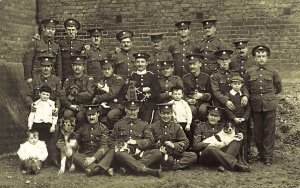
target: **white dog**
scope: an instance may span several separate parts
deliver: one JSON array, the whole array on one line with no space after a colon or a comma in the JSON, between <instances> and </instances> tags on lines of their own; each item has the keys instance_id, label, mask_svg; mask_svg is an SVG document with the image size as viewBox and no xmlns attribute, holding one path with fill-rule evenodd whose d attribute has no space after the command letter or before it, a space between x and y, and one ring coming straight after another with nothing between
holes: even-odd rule
<instances>
[{"instance_id":1,"label":"white dog","mask_svg":"<svg viewBox=\"0 0 300 188\"><path fill-rule=\"evenodd\" d=\"M229 145L233 140L240 141L243 139L243 134L241 133L235 133L235 130L232 124L231 123L227 123L225 127L218 133L210 137L209 137L202 141L203 143L207 143L218 148L222 148Z\"/></svg>"}]
</instances>

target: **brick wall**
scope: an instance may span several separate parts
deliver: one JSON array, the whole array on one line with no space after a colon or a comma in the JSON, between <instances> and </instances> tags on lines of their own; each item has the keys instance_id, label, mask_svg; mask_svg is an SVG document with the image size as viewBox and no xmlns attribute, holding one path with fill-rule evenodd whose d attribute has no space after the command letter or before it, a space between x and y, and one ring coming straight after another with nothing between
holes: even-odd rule
<instances>
[{"instance_id":1,"label":"brick wall","mask_svg":"<svg viewBox=\"0 0 300 188\"><path fill-rule=\"evenodd\" d=\"M250 44L251 48L259 43L263 43L271 46L272 52L272 58L279 68L284 69L292 67L296 64L300 58L299 52L300 34L300 30L299 26L300 20L300 2L297 0L267 0L248 0L244 1L236 0L166 0L154 0L150 1L144 0L88 0L84 1L80 0L42 0L38 15L39 18L45 18L49 16L56 17L62 24L64 20L70 17L76 18L83 24L79 34L86 40L86 30L92 27L104 27L104 43L111 48L119 43L115 40L115 32L125 29L129 29L134 30L135 35L134 44L142 50L147 50L149 41L146 33L160 31L167 33L167 38L172 39L176 34L176 29L173 24L178 20L189 20L193 22L191 27L193 31L193 37L199 39L202 35L202 25L200 21L204 18L213 16L219 20L218 25L218 34L225 42L232 42L237 38L248 38L251 40ZM61 24L57 33L57 37L61 37L65 33ZM120 23L119 18L122 18Z\"/></svg>"}]
</instances>

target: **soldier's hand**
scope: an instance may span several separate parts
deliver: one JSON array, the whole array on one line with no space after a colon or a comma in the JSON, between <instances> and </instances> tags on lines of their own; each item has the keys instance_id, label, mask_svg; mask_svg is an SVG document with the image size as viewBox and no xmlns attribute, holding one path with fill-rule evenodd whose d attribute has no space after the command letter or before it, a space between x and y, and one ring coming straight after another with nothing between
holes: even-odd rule
<instances>
[{"instance_id":1,"label":"soldier's hand","mask_svg":"<svg viewBox=\"0 0 300 188\"><path fill-rule=\"evenodd\" d=\"M53 126L51 126L50 131L50 133L53 133L55 130L55 125Z\"/></svg>"},{"instance_id":2,"label":"soldier's hand","mask_svg":"<svg viewBox=\"0 0 300 188\"><path fill-rule=\"evenodd\" d=\"M185 129L186 131L190 131L190 129L191 129L189 124L187 125L186 125Z\"/></svg>"},{"instance_id":3,"label":"soldier's hand","mask_svg":"<svg viewBox=\"0 0 300 188\"><path fill-rule=\"evenodd\" d=\"M28 83L30 83L34 80L31 78L29 78L25 80L27 84Z\"/></svg>"},{"instance_id":4,"label":"soldier's hand","mask_svg":"<svg viewBox=\"0 0 300 188\"><path fill-rule=\"evenodd\" d=\"M70 105L70 109L74 111L79 111L79 106L77 105Z\"/></svg>"},{"instance_id":5,"label":"soldier's hand","mask_svg":"<svg viewBox=\"0 0 300 188\"><path fill-rule=\"evenodd\" d=\"M97 97L94 97L92 100L92 104L97 104L98 102Z\"/></svg>"},{"instance_id":6,"label":"soldier's hand","mask_svg":"<svg viewBox=\"0 0 300 188\"><path fill-rule=\"evenodd\" d=\"M241 122L240 118L234 118L234 122L237 124L240 124L242 121Z\"/></svg>"},{"instance_id":7,"label":"soldier's hand","mask_svg":"<svg viewBox=\"0 0 300 188\"><path fill-rule=\"evenodd\" d=\"M243 107L247 105L248 101L248 97L247 96L243 96L241 99L241 106Z\"/></svg>"},{"instance_id":8,"label":"soldier's hand","mask_svg":"<svg viewBox=\"0 0 300 188\"><path fill-rule=\"evenodd\" d=\"M166 141L164 142L165 144L166 145L172 148L175 148L175 145L170 141Z\"/></svg>"},{"instance_id":9,"label":"soldier's hand","mask_svg":"<svg viewBox=\"0 0 300 188\"><path fill-rule=\"evenodd\" d=\"M116 46L115 51L117 54L121 52L121 48L117 47Z\"/></svg>"},{"instance_id":10,"label":"soldier's hand","mask_svg":"<svg viewBox=\"0 0 300 188\"><path fill-rule=\"evenodd\" d=\"M150 92L151 88L149 87L144 87L143 86L142 91L148 93L146 92Z\"/></svg>"},{"instance_id":11,"label":"soldier's hand","mask_svg":"<svg viewBox=\"0 0 300 188\"><path fill-rule=\"evenodd\" d=\"M234 104L229 100L226 102L226 107L233 111L235 108Z\"/></svg>"},{"instance_id":12,"label":"soldier's hand","mask_svg":"<svg viewBox=\"0 0 300 188\"><path fill-rule=\"evenodd\" d=\"M137 143L137 141L132 139L131 139L127 141L127 144L136 145Z\"/></svg>"},{"instance_id":13,"label":"soldier's hand","mask_svg":"<svg viewBox=\"0 0 300 188\"><path fill-rule=\"evenodd\" d=\"M203 96L203 94L198 92L194 94L193 93L193 98L196 99L201 99Z\"/></svg>"},{"instance_id":14,"label":"soldier's hand","mask_svg":"<svg viewBox=\"0 0 300 188\"><path fill-rule=\"evenodd\" d=\"M194 99L188 99L187 103L188 101L188 104L193 105L195 105L196 104L196 100Z\"/></svg>"},{"instance_id":15,"label":"soldier's hand","mask_svg":"<svg viewBox=\"0 0 300 188\"><path fill-rule=\"evenodd\" d=\"M37 104L33 103L31 105L31 112L36 112L36 108L37 110L36 106L36 105Z\"/></svg>"},{"instance_id":16,"label":"soldier's hand","mask_svg":"<svg viewBox=\"0 0 300 188\"><path fill-rule=\"evenodd\" d=\"M89 166L91 164L96 161L96 158L92 156L93 157L86 157L83 162L83 163L85 166Z\"/></svg>"}]
</instances>

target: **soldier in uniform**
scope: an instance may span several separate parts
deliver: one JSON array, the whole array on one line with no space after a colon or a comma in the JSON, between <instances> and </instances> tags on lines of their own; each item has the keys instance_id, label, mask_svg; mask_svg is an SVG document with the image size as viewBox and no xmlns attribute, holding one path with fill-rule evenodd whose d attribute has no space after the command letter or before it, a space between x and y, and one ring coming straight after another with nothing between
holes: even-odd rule
<instances>
[{"instance_id":1,"label":"soldier in uniform","mask_svg":"<svg viewBox=\"0 0 300 188\"><path fill-rule=\"evenodd\" d=\"M38 58L38 60L41 65L41 73L33 78L32 82L28 83L26 89L26 93L25 100L26 104L31 111L35 111L36 110L32 104L35 101L39 99L39 92L41 87L45 85L49 86L51 89L50 99L54 101L55 101L55 107L56 111L54 113L58 114L58 110L60 109L60 97L59 99L61 92L61 83L60 78L52 74L53 65L55 62L55 57L51 55L43 55ZM49 151L49 157L48 155L49 162L51 162L56 165L58 165L57 158L58 152L57 154L55 140L55 135L53 135L50 143L48 147ZM57 131L58 127L56 127Z\"/></svg>"},{"instance_id":2,"label":"soldier in uniform","mask_svg":"<svg viewBox=\"0 0 300 188\"><path fill-rule=\"evenodd\" d=\"M180 77L173 74L174 70L174 62L173 60L170 60L166 61L159 61L161 72L161 76L158 78L160 90L159 101L164 102L168 102L172 100L172 93L171 89L172 87L177 85L183 87L183 82L181 78Z\"/></svg>"},{"instance_id":3,"label":"soldier in uniform","mask_svg":"<svg viewBox=\"0 0 300 188\"><path fill-rule=\"evenodd\" d=\"M99 118L98 105L87 105L86 110L87 122L81 127L76 131L77 139L79 146L79 151L73 155L74 163L80 167L85 170L87 176L92 176L98 174L96 173L104 172L110 176L114 175L113 174L113 170L110 166L112 162L113 158L114 152L113 150L109 150L108 143L108 130L105 125L101 124L98 119Z\"/></svg>"},{"instance_id":4,"label":"soldier in uniform","mask_svg":"<svg viewBox=\"0 0 300 188\"><path fill-rule=\"evenodd\" d=\"M78 129L83 123L86 119L84 110L81 105L91 104L94 96L95 88L94 79L84 73L86 56L71 56L72 63L73 75L66 79L63 85L63 90L61 100L62 105L64 108L64 114L72 114L77 115L77 119L78 121L76 129Z\"/></svg>"},{"instance_id":5,"label":"soldier in uniform","mask_svg":"<svg viewBox=\"0 0 300 188\"><path fill-rule=\"evenodd\" d=\"M152 133L154 137L155 146L162 152L164 158L162 164L163 168L173 170L184 169L188 167L197 161L197 155L193 152L185 152L189 145L189 141L184 132L180 124L174 122L173 120L172 103L162 103L158 104L160 111L160 120L152 124L151 125Z\"/></svg>"},{"instance_id":6,"label":"soldier in uniform","mask_svg":"<svg viewBox=\"0 0 300 188\"><path fill-rule=\"evenodd\" d=\"M54 58L52 71L61 79L62 75L62 66L61 51L59 46L54 40L54 35L56 30L56 26L59 22L57 20L51 19L45 19L41 21L43 31L41 37L33 39L34 40L30 42L26 52L25 53L23 60L24 72L24 76L27 83L30 83L35 75L39 75L41 71L41 65L38 59L39 56L47 55L51 54Z\"/></svg>"},{"instance_id":7,"label":"soldier in uniform","mask_svg":"<svg viewBox=\"0 0 300 188\"><path fill-rule=\"evenodd\" d=\"M191 30L190 29L191 22L189 21L180 21L182 22L178 22L174 25L178 28L178 30L180 37L180 38L169 44L168 50L172 55L175 62L174 66L175 70L175 75L176 75L182 78L182 77L189 72L187 70L186 55L190 54L194 52L196 48L196 44L191 40L190 35Z\"/></svg>"},{"instance_id":8,"label":"soldier in uniform","mask_svg":"<svg viewBox=\"0 0 300 188\"><path fill-rule=\"evenodd\" d=\"M124 114L124 108L122 104L125 99L124 86L125 82L123 78L120 76L113 73L113 69L114 61L112 60L106 59L108 60L100 60L102 76L101 80L95 82L96 86L96 93L94 98L93 99L93 104L101 104L100 109L101 114L99 114L103 117L107 117L107 123L108 123L107 127L111 130L112 130L114 125L117 121L121 119Z\"/></svg>"},{"instance_id":9,"label":"soldier in uniform","mask_svg":"<svg viewBox=\"0 0 300 188\"><path fill-rule=\"evenodd\" d=\"M132 48L132 42L133 32L128 30L123 30L116 34L117 39L120 43L120 48L116 48L116 50L114 54L113 53L113 57L116 61L115 69L115 73L121 76L125 79L126 83L128 82L128 79L131 74L135 69L134 65L135 58L134 60L133 54L137 52Z\"/></svg>"},{"instance_id":10,"label":"soldier in uniform","mask_svg":"<svg viewBox=\"0 0 300 188\"><path fill-rule=\"evenodd\" d=\"M189 74L187 74L183 77L183 81L185 92L185 98L189 105L190 105L193 115L193 120L198 119L202 121L204 121L206 117L207 113L207 107L211 101L211 96L210 78L207 74L202 72L201 70L202 62L202 56L198 54L191 54L187 56L189 68Z\"/></svg>"},{"instance_id":11,"label":"soldier in uniform","mask_svg":"<svg viewBox=\"0 0 300 188\"><path fill-rule=\"evenodd\" d=\"M137 98L141 103L139 117L150 124L154 119L154 115L156 107L156 102L158 101L159 97L159 89L158 80L156 76L151 72L147 71L148 61L149 55L145 53L136 53L132 55L135 57L135 64L137 71L132 72L131 76L130 76L129 80L134 82L137 89Z\"/></svg>"},{"instance_id":12,"label":"soldier in uniform","mask_svg":"<svg viewBox=\"0 0 300 188\"><path fill-rule=\"evenodd\" d=\"M214 56L214 52L215 52L226 47L223 41L219 38L216 35L217 28L216 25L217 20L215 19L208 19L202 21L204 32L204 37L200 42L196 50L196 53L202 54L206 58L204 64L202 68L203 72L208 73L206 74L211 75L216 71L217 71L219 67L216 57Z\"/></svg>"},{"instance_id":13,"label":"soldier in uniform","mask_svg":"<svg viewBox=\"0 0 300 188\"><path fill-rule=\"evenodd\" d=\"M282 86L281 79L276 68L269 64L268 59L270 55L270 49L266 46L260 45L253 48L252 53L254 57L256 62L255 66L248 69L245 75L245 82L249 89L250 95L250 104L251 106L254 124L254 135L256 143L257 148L259 153L259 160L263 161L265 165L270 166L272 162L272 160L275 142L276 115L277 106L278 102L276 95L282 91Z\"/></svg>"},{"instance_id":14,"label":"soldier in uniform","mask_svg":"<svg viewBox=\"0 0 300 188\"><path fill-rule=\"evenodd\" d=\"M63 81L73 74L71 56L80 55L82 51L84 48L84 42L81 40L77 38L77 33L80 28L80 24L76 19L70 18L65 20L64 25L66 32L68 36L58 40L58 43L61 49L62 57L62 75Z\"/></svg>"},{"instance_id":15,"label":"soldier in uniform","mask_svg":"<svg viewBox=\"0 0 300 188\"><path fill-rule=\"evenodd\" d=\"M149 64L147 69L152 72L157 76L160 76L160 65L159 61L168 60L172 60L172 55L167 50L163 49L163 33L151 33L149 35L151 39L151 48L149 60Z\"/></svg>"},{"instance_id":16,"label":"soldier in uniform","mask_svg":"<svg viewBox=\"0 0 300 188\"><path fill-rule=\"evenodd\" d=\"M211 166L218 166L218 171L223 172L227 169L227 170L243 172L250 172L251 170L249 167L238 163L236 157L239 151L240 145L240 141L232 141L228 146L221 149L213 143L204 143L203 140L218 133L223 129L224 125L223 123L220 123L221 117L221 109L217 107L209 107L209 113L208 111L207 121L201 122L195 127L193 147L199 156L198 157L198 162L204 165Z\"/></svg>"},{"instance_id":17,"label":"soldier in uniform","mask_svg":"<svg viewBox=\"0 0 300 188\"><path fill-rule=\"evenodd\" d=\"M92 41L90 45L85 45L85 50L81 53L84 53L87 57L87 69L86 71L88 75L93 76L96 82L97 81L100 79L101 75L101 73L100 60L109 59L107 58L111 55L110 54L109 50L104 47L101 46L101 33L102 29L96 28L95 29L91 29L87 30L91 37L91 39Z\"/></svg>"},{"instance_id":18,"label":"soldier in uniform","mask_svg":"<svg viewBox=\"0 0 300 188\"><path fill-rule=\"evenodd\" d=\"M244 75L247 69L254 66L255 64L254 58L253 57L249 55L248 50L248 40L237 40L237 41L232 43L235 45L236 50L236 55L232 57L229 69L233 71L241 73L240 74L240 76L244 78Z\"/></svg>"},{"instance_id":19,"label":"soldier in uniform","mask_svg":"<svg viewBox=\"0 0 300 188\"><path fill-rule=\"evenodd\" d=\"M126 117L115 124L113 131L111 135L112 144L116 149L115 158L121 167L123 174L128 170L132 170L133 172L140 173L144 175L150 175L158 177L162 176L161 175L161 169L153 169L149 168L150 165L159 163L162 157L161 152L157 149L150 149L153 147L154 141L150 126L145 122L138 119L139 105L137 101L127 101L125 104ZM121 150L119 146L126 144L132 149L128 151ZM138 153L135 152L138 150L142 151Z\"/></svg>"},{"instance_id":20,"label":"soldier in uniform","mask_svg":"<svg viewBox=\"0 0 300 188\"><path fill-rule=\"evenodd\" d=\"M231 55L234 51L225 49L223 50L219 50L214 53L217 59L218 63L220 67L218 71L211 75L211 83L213 98L215 106L225 106L231 110L234 110L235 108L234 104L230 101L228 96L224 95L231 90L230 84L230 80L232 76L236 76L240 74L238 72L234 72L229 69L229 66L231 62ZM241 106L243 107L247 105L248 101L249 93L246 87L242 87L241 91L242 93Z\"/></svg>"}]
</instances>

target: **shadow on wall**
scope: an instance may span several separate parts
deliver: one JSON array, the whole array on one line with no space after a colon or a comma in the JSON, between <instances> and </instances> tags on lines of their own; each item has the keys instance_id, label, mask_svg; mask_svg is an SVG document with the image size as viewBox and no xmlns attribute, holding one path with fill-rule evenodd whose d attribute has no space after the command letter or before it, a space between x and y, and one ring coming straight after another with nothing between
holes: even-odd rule
<instances>
[{"instance_id":1,"label":"shadow on wall","mask_svg":"<svg viewBox=\"0 0 300 188\"><path fill-rule=\"evenodd\" d=\"M17 151L20 143L24 142L27 121L28 111L25 106L23 98L25 85L23 74L23 65L19 63L8 63L0 62L0 116L1 120L0 127L0 155L7 153L11 153Z\"/></svg>"}]
</instances>

